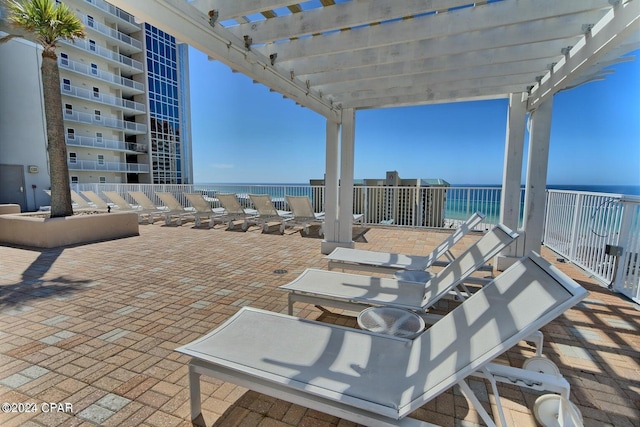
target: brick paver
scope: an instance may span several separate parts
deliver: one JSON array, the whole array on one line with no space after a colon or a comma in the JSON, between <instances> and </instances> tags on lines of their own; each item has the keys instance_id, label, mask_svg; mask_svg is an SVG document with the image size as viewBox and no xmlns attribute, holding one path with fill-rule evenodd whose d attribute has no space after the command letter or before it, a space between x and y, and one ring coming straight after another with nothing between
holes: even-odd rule
<instances>
[{"instance_id":1,"label":"brick paver","mask_svg":"<svg viewBox=\"0 0 640 427\"><path fill-rule=\"evenodd\" d=\"M317 238L303 238L297 233L263 234L255 227L245 233L220 229L194 229L190 223L181 226L141 225L139 237L41 251L0 245L0 403L35 403L35 413L0 413L0 426L104 425L109 426L191 426L187 372L188 358L173 351L216 327L245 305L286 313L286 294L276 289L310 267L327 268ZM556 264L590 291L589 298L543 329L545 336L544 355L554 361L572 386L571 397L581 410L587 426L640 426L640 312L634 303L606 289L570 263ZM208 426L329 426L348 427L356 424L214 379L202 378L203 419L198 420ZM366 235L368 243L356 243L364 249L426 254L447 236L443 232L374 227ZM479 417L456 387L416 410L415 416L446 426L482 424ZM499 385L508 423L520 426L535 426L531 410L539 393L513 386ZM311 305L297 304L294 311L298 316L355 327L352 313L323 313ZM489 411L497 404L486 382L473 379L470 386ZM501 357L508 363L519 365L535 351L524 342ZM469 235L457 247L463 249L478 237ZM553 262L556 256L545 248L542 254Z\"/></svg>"}]
</instances>

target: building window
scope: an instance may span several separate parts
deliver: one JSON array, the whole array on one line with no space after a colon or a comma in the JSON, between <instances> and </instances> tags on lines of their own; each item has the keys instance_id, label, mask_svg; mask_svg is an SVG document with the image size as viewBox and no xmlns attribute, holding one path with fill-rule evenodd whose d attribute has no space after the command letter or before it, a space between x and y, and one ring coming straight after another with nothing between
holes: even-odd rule
<instances>
[{"instance_id":1,"label":"building window","mask_svg":"<svg viewBox=\"0 0 640 427\"><path fill-rule=\"evenodd\" d=\"M67 139L70 140L74 140L75 138L75 130L71 128L70 127L67 131Z\"/></svg>"},{"instance_id":2,"label":"building window","mask_svg":"<svg viewBox=\"0 0 640 427\"><path fill-rule=\"evenodd\" d=\"M87 24L89 27L93 27L95 26L94 19L92 16L88 15L87 16Z\"/></svg>"},{"instance_id":3,"label":"building window","mask_svg":"<svg viewBox=\"0 0 640 427\"><path fill-rule=\"evenodd\" d=\"M65 104L65 113L66 115L70 115L73 114L73 109L72 104Z\"/></svg>"},{"instance_id":4,"label":"building window","mask_svg":"<svg viewBox=\"0 0 640 427\"><path fill-rule=\"evenodd\" d=\"M63 79L63 90L67 91L71 91L71 88L70 79L65 79L67 78Z\"/></svg>"},{"instance_id":5,"label":"building window","mask_svg":"<svg viewBox=\"0 0 640 427\"><path fill-rule=\"evenodd\" d=\"M97 50L96 46L96 42L93 40L89 40L89 48L90 50L95 52Z\"/></svg>"},{"instance_id":6,"label":"building window","mask_svg":"<svg viewBox=\"0 0 640 427\"><path fill-rule=\"evenodd\" d=\"M104 176L100 176L99 179L99 183L104 184L106 183L106 177Z\"/></svg>"},{"instance_id":7,"label":"building window","mask_svg":"<svg viewBox=\"0 0 640 427\"><path fill-rule=\"evenodd\" d=\"M96 121L101 121L101 114L100 110L94 110L94 116Z\"/></svg>"},{"instance_id":8,"label":"building window","mask_svg":"<svg viewBox=\"0 0 640 427\"><path fill-rule=\"evenodd\" d=\"M104 165L105 163L104 155L98 153L97 158L98 165Z\"/></svg>"},{"instance_id":9,"label":"building window","mask_svg":"<svg viewBox=\"0 0 640 427\"><path fill-rule=\"evenodd\" d=\"M60 53L61 63L63 65L67 66L69 65L69 61L68 56L66 53Z\"/></svg>"},{"instance_id":10,"label":"building window","mask_svg":"<svg viewBox=\"0 0 640 427\"><path fill-rule=\"evenodd\" d=\"M104 143L103 142L103 136L102 132L96 132L96 142L100 144Z\"/></svg>"},{"instance_id":11,"label":"building window","mask_svg":"<svg viewBox=\"0 0 640 427\"><path fill-rule=\"evenodd\" d=\"M98 75L98 65L93 63L91 65L91 73L94 75Z\"/></svg>"},{"instance_id":12,"label":"building window","mask_svg":"<svg viewBox=\"0 0 640 427\"><path fill-rule=\"evenodd\" d=\"M97 87L93 87L93 94L94 98L99 98L100 96L99 92L99 88Z\"/></svg>"},{"instance_id":13,"label":"building window","mask_svg":"<svg viewBox=\"0 0 640 427\"><path fill-rule=\"evenodd\" d=\"M73 152L69 152L69 163L72 164L76 164L77 162L77 153Z\"/></svg>"}]
</instances>

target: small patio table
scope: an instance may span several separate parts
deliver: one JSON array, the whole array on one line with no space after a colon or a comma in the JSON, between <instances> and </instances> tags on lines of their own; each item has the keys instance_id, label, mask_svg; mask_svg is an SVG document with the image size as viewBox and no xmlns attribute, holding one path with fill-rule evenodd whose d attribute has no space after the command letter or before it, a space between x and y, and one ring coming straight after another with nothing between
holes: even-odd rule
<instances>
[{"instance_id":1,"label":"small patio table","mask_svg":"<svg viewBox=\"0 0 640 427\"><path fill-rule=\"evenodd\" d=\"M392 307L370 307L360 312L357 318L358 325L365 330L405 338L412 338L418 335L425 327L425 321L417 314L408 310Z\"/></svg>"}]
</instances>

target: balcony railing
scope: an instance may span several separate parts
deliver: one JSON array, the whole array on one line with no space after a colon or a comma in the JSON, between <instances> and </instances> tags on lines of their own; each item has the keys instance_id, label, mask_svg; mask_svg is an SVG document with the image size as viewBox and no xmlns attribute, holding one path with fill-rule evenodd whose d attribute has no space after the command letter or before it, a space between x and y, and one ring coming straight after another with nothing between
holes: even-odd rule
<instances>
[{"instance_id":1,"label":"balcony railing","mask_svg":"<svg viewBox=\"0 0 640 427\"><path fill-rule=\"evenodd\" d=\"M146 113L146 107L144 104L97 92L87 89L63 83L61 85L62 93L71 96L91 101L118 107L134 111L142 114Z\"/></svg>"},{"instance_id":2,"label":"balcony railing","mask_svg":"<svg viewBox=\"0 0 640 427\"><path fill-rule=\"evenodd\" d=\"M89 68L90 66L76 61L72 61L67 59L59 58L58 63L59 67L83 74L87 76L101 80L106 82L113 83L129 88L131 88L142 93L145 89L143 84L130 79L113 74L102 70Z\"/></svg>"},{"instance_id":3,"label":"balcony railing","mask_svg":"<svg viewBox=\"0 0 640 427\"><path fill-rule=\"evenodd\" d=\"M78 136L74 136L70 139L67 135L66 140L67 145L84 147L97 148L120 151L127 151L139 153L146 153L147 149L147 144L136 143L105 139L99 139L94 137Z\"/></svg>"},{"instance_id":4,"label":"balcony railing","mask_svg":"<svg viewBox=\"0 0 640 427\"><path fill-rule=\"evenodd\" d=\"M89 18L85 15L80 15L79 17L84 25L91 28L100 33L117 40L123 43L127 44L131 46L139 51L142 51L142 43L138 40L131 37L123 33Z\"/></svg>"},{"instance_id":5,"label":"balcony railing","mask_svg":"<svg viewBox=\"0 0 640 427\"><path fill-rule=\"evenodd\" d=\"M75 112L64 109L64 113L63 117L65 121L70 121L94 125L121 130L131 133L138 134L146 133L148 127L144 124L126 121L106 117L98 116L92 114L80 112Z\"/></svg>"},{"instance_id":6,"label":"balcony railing","mask_svg":"<svg viewBox=\"0 0 640 427\"><path fill-rule=\"evenodd\" d=\"M581 267L617 291L640 303L640 197L571 191L548 190L543 244ZM383 224L391 226L429 227L452 228L477 210L486 214L485 221L477 227L483 231L499 221L501 188L491 187L418 187L355 186L354 191L354 213L364 214L364 224ZM90 189L96 191L113 190L125 195L129 191L142 191L152 198L160 191L173 193L183 205L188 206L182 193L199 192L210 200L212 207L220 207L215 197L217 193L235 193L245 208L251 206L248 194L269 194L278 208L288 210L284 195L303 195L309 197L316 212L324 212L324 187L304 185L258 185L212 184L184 185L123 184L86 184L80 190Z\"/></svg>"},{"instance_id":7,"label":"balcony railing","mask_svg":"<svg viewBox=\"0 0 640 427\"><path fill-rule=\"evenodd\" d=\"M86 0L87 2L92 4L104 11L110 13L110 14L119 18L135 26L140 26L135 22L135 18L131 15L102 0Z\"/></svg>"},{"instance_id":8,"label":"balcony railing","mask_svg":"<svg viewBox=\"0 0 640 427\"><path fill-rule=\"evenodd\" d=\"M68 166L70 170L98 171L132 173L149 173L149 165L147 164L128 163L116 162L97 161L89 160L76 160L74 161L69 161Z\"/></svg>"},{"instance_id":9,"label":"balcony railing","mask_svg":"<svg viewBox=\"0 0 640 427\"><path fill-rule=\"evenodd\" d=\"M105 48L89 42L89 40L75 40L72 42L63 40L62 42L95 54L100 56L106 59L114 61L142 72L144 69L142 63L138 61Z\"/></svg>"}]
</instances>

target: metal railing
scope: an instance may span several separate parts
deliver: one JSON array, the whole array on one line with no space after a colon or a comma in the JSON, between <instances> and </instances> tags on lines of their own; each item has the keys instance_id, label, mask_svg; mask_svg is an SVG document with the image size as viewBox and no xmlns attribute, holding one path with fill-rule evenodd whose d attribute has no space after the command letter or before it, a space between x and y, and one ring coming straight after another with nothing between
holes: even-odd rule
<instances>
[{"instance_id":1,"label":"metal railing","mask_svg":"<svg viewBox=\"0 0 640 427\"><path fill-rule=\"evenodd\" d=\"M544 245L581 267L594 276L635 301L640 303L640 197L548 189L543 240ZM476 229L484 230L499 222L501 188L495 187L412 187L356 186L354 190L354 213L364 214L363 223L367 225L380 224L391 226L425 228L453 228L476 211L485 212L486 218ZM128 191L142 191L153 200L157 191L171 192L185 206L189 206L182 193L199 192L207 197L213 207L220 207L215 198L217 193L235 193L245 208L251 206L248 194L269 194L277 208L288 210L285 195L304 195L309 197L316 212L324 211L325 187L304 185L230 184L168 185L139 184L81 184L81 190L90 189L98 192L106 190L117 191L124 196L128 196Z\"/></svg>"},{"instance_id":2,"label":"metal railing","mask_svg":"<svg viewBox=\"0 0 640 427\"><path fill-rule=\"evenodd\" d=\"M60 57L58 60L59 67L77 72L93 78L95 78L106 82L118 84L118 85L133 89L140 92L144 92L144 86L143 84L127 78L116 75L112 73L97 69L92 69L89 65L85 64Z\"/></svg>"},{"instance_id":3,"label":"metal railing","mask_svg":"<svg viewBox=\"0 0 640 427\"><path fill-rule=\"evenodd\" d=\"M62 94L104 104L114 106L133 111L143 114L146 113L146 106L141 103L124 99L114 96L75 86L68 84L62 83L61 88Z\"/></svg>"},{"instance_id":4,"label":"metal railing","mask_svg":"<svg viewBox=\"0 0 640 427\"><path fill-rule=\"evenodd\" d=\"M140 41L112 28L98 22L92 19L89 19L87 15L78 15L84 25L93 29L100 33L124 43L133 47L139 51L142 51L142 44Z\"/></svg>"},{"instance_id":5,"label":"metal railing","mask_svg":"<svg viewBox=\"0 0 640 427\"><path fill-rule=\"evenodd\" d=\"M69 161L68 164L69 170L85 170L94 171L117 172L142 173L148 173L150 169L148 164L127 163L119 162L96 161L92 160L76 160L74 161Z\"/></svg>"},{"instance_id":6,"label":"metal railing","mask_svg":"<svg viewBox=\"0 0 640 427\"><path fill-rule=\"evenodd\" d=\"M141 134L146 133L147 127L145 124L132 122L106 117L98 116L88 113L71 111L63 108L64 112L63 117L65 121L70 121L89 124L92 124L105 127L128 131Z\"/></svg>"},{"instance_id":7,"label":"metal railing","mask_svg":"<svg viewBox=\"0 0 640 427\"><path fill-rule=\"evenodd\" d=\"M610 285L613 289L626 295L635 301L640 303L640 267L639 263L640 243L640 197L627 196L616 194L553 190L548 190L543 244L584 269L600 280Z\"/></svg>"},{"instance_id":8,"label":"metal railing","mask_svg":"<svg viewBox=\"0 0 640 427\"><path fill-rule=\"evenodd\" d=\"M75 146L97 148L121 151L129 151L139 153L145 153L147 150L147 144L128 142L116 140L104 139L99 139L95 137L77 136L70 137L67 135L65 139L68 146Z\"/></svg>"},{"instance_id":9,"label":"metal railing","mask_svg":"<svg viewBox=\"0 0 640 427\"><path fill-rule=\"evenodd\" d=\"M139 71L144 72L143 64L138 61L90 42L89 40L81 40L67 41L63 39L62 42L70 46L73 46L95 54L107 59L118 62L119 64L127 66Z\"/></svg>"},{"instance_id":10,"label":"metal railing","mask_svg":"<svg viewBox=\"0 0 640 427\"><path fill-rule=\"evenodd\" d=\"M104 11L110 13L110 14L119 18L135 26L139 27L139 24L135 23L135 17L122 10L102 0L86 0L87 2L92 4Z\"/></svg>"}]
</instances>

